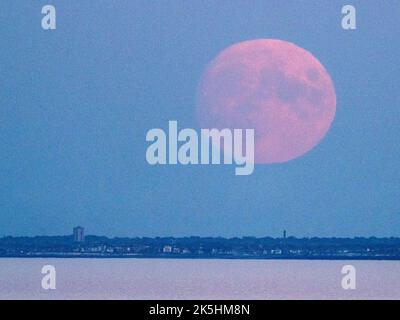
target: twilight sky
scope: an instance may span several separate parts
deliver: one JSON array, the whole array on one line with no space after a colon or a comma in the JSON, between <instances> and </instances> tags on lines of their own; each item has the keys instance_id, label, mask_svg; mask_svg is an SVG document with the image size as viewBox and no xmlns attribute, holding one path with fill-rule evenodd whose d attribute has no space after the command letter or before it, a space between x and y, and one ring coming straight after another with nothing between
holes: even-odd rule
<instances>
[{"instance_id":1,"label":"twilight sky","mask_svg":"<svg viewBox=\"0 0 400 320\"><path fill-rule=\"evenodd\" d=\"M242 1L65 1L20 1L2 0L0 8L0 235L39 235L70 234L74 225L84 225L88 234L102 234L110 236L181 236L185 235L236 236L279 236L283 229L296 236L400 236L400 63L400 2L350 1L357 8L357 30L346 31L341 28L341 1L252 1L252 5ZM257 166L251 176L234 176L234 166L149 166L144 155L149 144L145 139L147 130L158 127L167 129L168 120L177 120L180 128L198 128L195 109L197 86L207 65L220 52L234 43L259 38L274 38L292 42L309 51L325 66L335 86L337 101L336 115L331 128L322 142L304 156L287 163ZM57 31L41 30L41 7L51 3L57 8Z\"/></svg>"}]
</instances>

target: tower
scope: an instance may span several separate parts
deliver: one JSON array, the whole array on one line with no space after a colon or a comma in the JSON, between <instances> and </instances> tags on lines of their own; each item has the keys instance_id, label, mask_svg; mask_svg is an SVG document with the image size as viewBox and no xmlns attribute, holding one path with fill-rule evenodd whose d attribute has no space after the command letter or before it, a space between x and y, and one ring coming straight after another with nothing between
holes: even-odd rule
<instances>
[{"instance_id":1,"label":"tower","mask_svg":"<svg viewBox=\"0 0 400 320\"><path fill-rule=\"evenodd\" d=\"M286 254L284 255L288 254L287 245L287 237L286 239L287 235L286 230L283 230L282 246L282 254Z\"/></svg>"},{"instance_id":2,"label":"tower","mask_svg":"<svg viewBox=\"0 0 400 320\"><path fill-rule=\"evenodd\" d=\"M78 227L73 228L73 238L74 242L76 242L80 243L84 242L85 238L84 232L84 228L80 226L76 226Z\"/></svg>"}]
</instances>

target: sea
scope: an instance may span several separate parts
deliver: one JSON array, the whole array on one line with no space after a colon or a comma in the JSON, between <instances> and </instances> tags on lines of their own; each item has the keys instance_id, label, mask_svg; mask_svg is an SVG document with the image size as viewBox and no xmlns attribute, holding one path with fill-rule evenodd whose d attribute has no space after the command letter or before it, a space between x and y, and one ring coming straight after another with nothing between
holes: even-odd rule
<instances>
[{"instance_id":1,"label":"sea","mask_svg":"<svg viewBox=\"0 0 400 320\"><path fill-rule=\"evenodd\" d=\"M272 299L400 299L400 261L330 261L314 260L266 260L184 259L133 259L55 258L51 259L39 258L0 258L0 299L147 299L151 300L162 299L255 299L259 300ZM43 289L41 280L47 275L42 273L42 268L47 265L53 266L55 271L55 289ZM353 270L351 280L356 285L349 288L346 278L348 270Z\"/></svg>"}]
</instances>

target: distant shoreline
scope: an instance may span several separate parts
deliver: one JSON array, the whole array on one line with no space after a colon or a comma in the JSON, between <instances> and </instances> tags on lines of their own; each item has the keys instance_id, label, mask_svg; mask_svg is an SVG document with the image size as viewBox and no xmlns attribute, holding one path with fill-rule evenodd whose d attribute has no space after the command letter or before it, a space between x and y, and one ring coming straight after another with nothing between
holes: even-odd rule
<instances>
[{"instance_id":1,"label":"distant shoreline","mask_svg":"<svg viewBox=\"0 0 400 320\"><path fill-rule=\"evenodd\" d=\"M370 256L295 256L240 256L210 256L188 255L184 256L180 255L109 255L73 254L36 254L34 255L4 255L0 256L0 259L14 258L19 259L38 259L42 258L47 259L51 258L60 259L138 259L143 259L188 260L317 260L344 261L348 260L367 261L400 261L400 257Z\"/></svg>"},{"instance_id":2,"label":"distant shoreline","mask_svg":"<svg viewBox=\"0 0 400 320\"><path fill-rule=\"evenodd\" d=\"M265 238L248 237L236 238L188 237L176 238L172 237L160 238L111 238L100 236L84 236L84 227L75 227L72 235L64 236L30 237L6 237L0 238L0 258L65 258L71 259L80 258L115 259L189 259L252 260L385 260L395 261L400 259L400 238L302 238L288 237L285 230L280 238L263 237Z\"/></svg>"}]
</instances>

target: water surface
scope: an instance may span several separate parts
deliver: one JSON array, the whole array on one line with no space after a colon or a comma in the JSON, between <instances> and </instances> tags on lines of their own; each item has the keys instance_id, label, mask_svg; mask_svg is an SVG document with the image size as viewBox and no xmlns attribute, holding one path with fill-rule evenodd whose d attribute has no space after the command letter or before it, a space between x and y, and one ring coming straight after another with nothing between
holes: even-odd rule
<instances>
[{"instance_id":1,"label":"water surface","mask_svg":"<svg viewBox=\"0 0 400 320\"><path fill-rule=\"evenodd\" d=\"M0 299L400 299L400 261L317 261L295 260L240 260L170 259L23 259L4 259L0 260ZM43 290L41 286L41 267L48 264L53 265L56 269L57 275L56 290ZM356 267L356 290L344 290L341 285L342 277L341 268L348 263Z\"/></svg>"}]
</instances>

